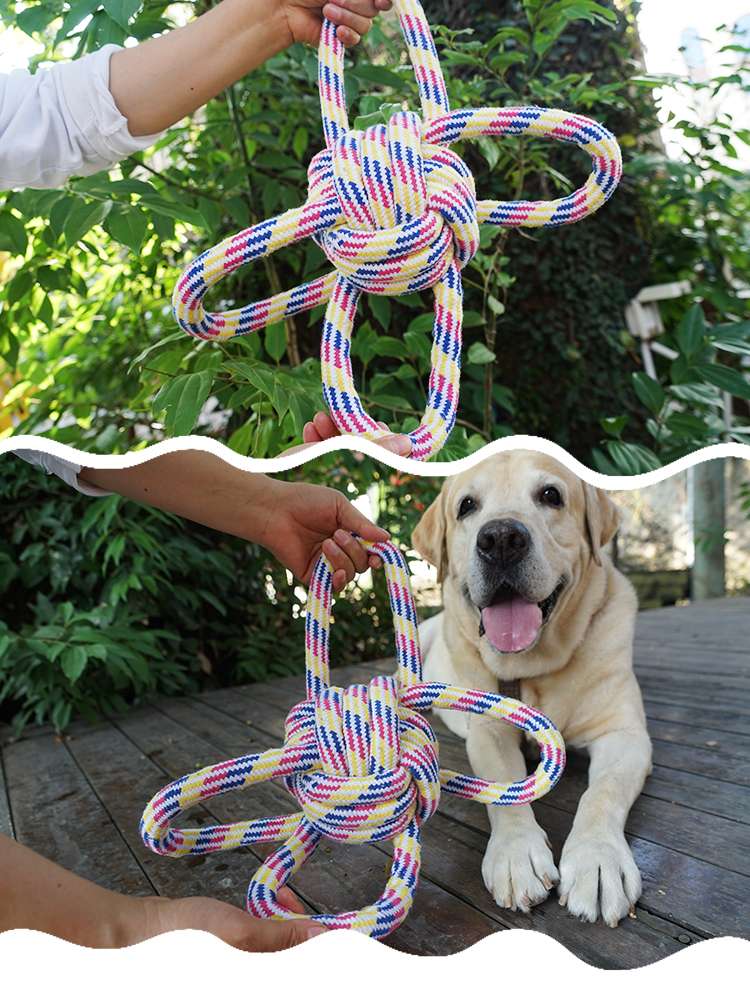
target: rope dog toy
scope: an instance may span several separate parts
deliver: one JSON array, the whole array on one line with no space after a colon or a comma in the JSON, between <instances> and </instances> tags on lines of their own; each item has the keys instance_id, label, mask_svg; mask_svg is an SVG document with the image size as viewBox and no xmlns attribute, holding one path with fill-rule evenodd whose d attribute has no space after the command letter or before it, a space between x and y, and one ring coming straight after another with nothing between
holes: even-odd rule
<instances>
[{"instance_id":1,"label":"rope dog toy","mask_svg":"<svg viewBox=\"0 0 750 991\"><path fill-rule=\"evenodd\" d=\"M282 747L225 761L184 776L161 789L145 808L139 829L144 842L153 852L171 857L230 850L257 842L285 841L255 872L247 892L246 910L258 918L279 919L309 918L330 928L354 929L379 939L393 932L404 920L413 902L421 861L420 827L437 809L441 790L488 805L524 805L546 794L557 782L565 766L565 748L559 732L543 714L513 698L422 680L422 665L415 609L404 559L393 543L361 543L383 560L394 623L398 670L396 677L378 675L369 682L342 689L331 686L328 654L333 572L327 560L321 556L310 583L305 633L307 698L293 707L285 722L285 739ZM282 907L276 895L314 852L323 837L344 843L361 844L393 839L391 875L379 900L362 909L341 914L298 915ZM534 737L540 748L540 763L530 776L518 782L494 782L439 768L437 738L422 712L432 707L482 714L502 719ZM302 808L300 813L208 827L180 829L171 824L180 813L217 795L280 777Z\"/></svg>"},{"instance_id":2,"label":"rope dog toy","mask_svg":"<svg viewBox=\"0 0 750 991\"><path fill-rule=\"evenodd\" d=\"M620 149L612 133L587 117L542 107L472 108L450 111L442 70L423 9L417 0L395 0L394 5L418 84L422 116L408 110L395 113L387 124L376 124L360 132L349 128L344 89L344 49L331 22L324 20L319 48L319 91L326 148L315 155L308 169L307 203L231 236L196 258L179 279L173 294L173 309L181 329L202 340L223 340L258 330L284 318L327 302L322 334L321 365L324 398L339 432L376 439L389 435L365 412L354 384L350 355L354 316L361 291L393 296L433 287L434 325L427 407L419 426L409 434L412 459L424 460L439 452L453 427L457 413L461 353L462 271L479 249L479 225L532 228L568 224L596 211L614 191L622 172ZM483 135L502 136L507 134L546 137L578 145L590 155L594 168L583 186L566 197L550 201L477 201L473 174L449 145ZM202 301L208 289L238 267L311 236L334 265L334 272L263 300L224 312L207 312Z\"/></svg>"}]
</instances>

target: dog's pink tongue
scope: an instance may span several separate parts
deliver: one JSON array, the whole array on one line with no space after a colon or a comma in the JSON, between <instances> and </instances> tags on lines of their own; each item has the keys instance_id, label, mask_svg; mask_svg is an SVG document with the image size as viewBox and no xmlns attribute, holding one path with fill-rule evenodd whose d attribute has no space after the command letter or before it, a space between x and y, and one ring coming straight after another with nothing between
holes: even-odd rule
<instances>
[{"instance_id":1,"label":"dog's pink tongue","mask_svg":"<svg viewBox=\"0 0 750 991\"><path fill-rule=\"evenodd\" d=\"M543 619L540 607L535 603L530 602L519 596L514 596L512 599L484 608L481 615L485 633L491 643L499 652L511 652L521 651L529 647L536 639Z\"/></svg>"}]
</instances>

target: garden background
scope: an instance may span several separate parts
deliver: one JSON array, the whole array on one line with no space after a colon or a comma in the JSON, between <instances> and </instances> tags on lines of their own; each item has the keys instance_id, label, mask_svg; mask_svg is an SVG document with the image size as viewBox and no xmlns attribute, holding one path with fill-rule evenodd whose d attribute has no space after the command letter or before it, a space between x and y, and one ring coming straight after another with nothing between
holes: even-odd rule
<instances>
[{"instance_id":1,"label":"garden background","mask_svg":"<svg viewBox=\"0 0 750 991\"><path fill-rule=\"evenodd\" d=\"M750 439L748 272L750 181L746 167L747 119L728 113L728 99L750 106L747 36L725 25L721 68L713 78L656 79L645 74L636 24L637 3L611 0L501 0L495 3L428 0L425 8L435 31L454 107L538 103L593 115L617 134L625 155L625 176L615 196L596 216L571 227L536 232L484 230L482 250L467 269L464 363L459 423L441 457L456 458L509 433L544 435L603 472L639 473L717 441ZM167 437L195 432L216 436L244 455L275 455L300 438L301 425L322 405L318 357L320 310L296 316L263 332L220 345L196 342L176 330L169 304L172 287L186 261L224 236L304 200L307 162L322 143L314 51L297 45L232 87L194 117L169 130L151 150L131 157L112 173L71 181L64 189L0 193L0 437L32 431L97 452L118 453ZM361 306L352 348L366 406L398 429L412 429L423 408L429 361L432 301L429 292L406 298L367 297ZM135 0L14 3L0 0L0 25L21 29L41 46L30 67L83 54L106 43L146 39L207 6ZM481 140L458 149L473 169L483 198L555 197L581 184L589 164L580 151L536 139ZM393 16L385 16L349 58L346 75L351 119L360 125L384 119L405 100L416 106L414 81ZM319 275L328 263L309 241L242 270L222 283L222 307L248 301ZM690 291L662 306L669 357L656 355L657 382L645 375L638 343L625 328L624 307L643 286L689 280ZM686 92L691 110L669 125L684 140L680 158L667 157L658 132L657 113L675 87Z\"/></svg>"},{"instance_id":2,"label":"garden background","mask_svg":"<svg viewBox=\"0 0 750 991\"><path fill-rule=\"evenodd\" d=\"M175 695L224 685L246 683L303 672L305 589L263 548L119 497L88 498L11 454L0 456L0 723L11 721L18 732L25 723L50 721L62 730L72 717L117 713L154 693ZM750 460L726 459L727 520L725 533L691 534L687 472L645 489L612 494L622 513L622 527L612 550L619 566L634 581L642 608L687 601L691 591L691 557L696 539L717 539L726 546L726 593L750 595ZM340 452L323 456L279 477L332 486L356 501L361 510L387 528L408 557L419 614L423 618L440 608L436 573L411 550L411 531L442 485L442 479L401 474L362 454ZM367 572L337 597L331 630L331 655L334 666L381 659L393 655L393 626L384 576Z\"/></svg>"}]
</instances>

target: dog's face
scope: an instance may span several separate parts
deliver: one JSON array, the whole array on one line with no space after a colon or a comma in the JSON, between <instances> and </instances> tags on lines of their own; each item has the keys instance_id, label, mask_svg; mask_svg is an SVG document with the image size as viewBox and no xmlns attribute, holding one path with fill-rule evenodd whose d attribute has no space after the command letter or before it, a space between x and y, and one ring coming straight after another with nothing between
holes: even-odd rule
<instances>
[{"instance_id":1,"label":"dog's face","mask_svg":"<svg viewBox=\"0 0 750 991\"><path fill-rule=\"evenodd\" d=\"M533 452L511 452L490 458L481 465L447 481L435 503L428 510L412 535L415 548L438 568L441 581L448 574L454 586L453 593L463 596L466 622L475 622L479 638L500 654L514 654L534 649L563 600L571 594L591 562L600 564L600 548L612 538L618 521L615 506L604 492L586 485L551 457Z\"/></svg>"}]
</instances>

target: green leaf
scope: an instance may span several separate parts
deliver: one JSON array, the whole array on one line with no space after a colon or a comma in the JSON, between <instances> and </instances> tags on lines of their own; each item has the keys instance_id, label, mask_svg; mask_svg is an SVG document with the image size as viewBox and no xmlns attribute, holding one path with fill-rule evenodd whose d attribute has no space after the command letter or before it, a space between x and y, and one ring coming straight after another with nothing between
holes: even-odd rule
<instances>
[{"instance_id":1,"label":"green leaf","mask_svg":"<svg viewBox=\"0 0 750 991\"><path fill-rule=\"evenodd\" d=\"M498 316L502 315L505 311L505 307L503 303L493 295L489 294L487 298L487 304L492 313Z\"/></svg>"},{"instance_id":2,"label":"green leaf","mask_svg":"<svg viewBox=\"0 0 750 991\"><path fill-rule=\"evenodd\" d=\"M675 412L669 416L665 422L665 426L672 432L677 435L700 440L706 437L711 433L710 428L706 422L700 418L691 414L684 412Z\"/></svg>"},{"instance_id":3,"label":"green leaf","mask_svg":"<svg viewBox=\"0 0 750 991\"><path fill-rule=\"evenodd\" d=\"M63 235L68 246L73 246L95 226L103 221L107 216L112 206L111 202L91 201L82 201L73 206L68 214L63 227Z\"/></svg>"},{"instance_id":4,"label":"green leaf","mask_svg":"<svg viewBox=\"0 0 750 991\"><path fill-rule=\"evenodd\" d=\"M625 414L624 414L616 417L610 417L602 419L601 424L603 428L606 432L614 437L619 438L621 435L624 428L627 425L629 417Z\"/></svg>"},{"instance_id":5,"label":"green leaf","mask_svg":"<svg viewBox=\"0 0 750 991\"><path fill-rule=\"evenodd\" d=\"M464 312L462 323L464 328L470 328L479 326L483 326L485 322L481 314L477 311L468 310Z\"/></svg>"},{"instance_id":6,"label":"green leaf","mask_svg":"<svg viewBox=\"0 0 750 991\"><path fill-rule=\"evenodd\" d=\"M654 453L640 444L628 443L618 440L605 441L607 450L615 466L620 473L627 475L634 475L661 467L661 463Z\"/></svg>"},{"instance_id":7,"label":"green leaf","mask_svg":"<svg viewBox=\"0 0 750 991\"><path fill-rule=\"evenodd\" d=\"M740 370L717 364L701 364L694 367L694 371L699 375L702 380L716 386L722 390L740 398L750 399L750 380Z\"/></svg>"},{"instance_id":8,"label":"green leaf","mask_svg":"<svg viewBox=\"0 0 750 991\"><path fill-rule=\"evenodd\" d=\"M264 341L266 350L270 357L278 363L287 351L286 331L284 321L279 321L268 326L265 331L264 336Z\"/></svg>"},{"instance_id":9,"label":"green leaf","mask_svg":"<svg viewBox=\"0 0 750 991\"><path fill-rule=\"evenodd\" d=\"M249 450L255 426L253 420L247 420L244 424L232 433L227 442L230 449L243 456L247 455Z\"/></svg>"},{"instance_id":10,"label":"green leaf","mask_svg":"<svg viewBox=\"0 0 750 991\"><path fill-rule=\"evenodd\" d=\"M141 204L147 207L156 213L176 220L185 222L197 227L206 227L206 219L198 210L181 203L175 202L150 193L141 195Z\"/></svg>"},{"instance_id":11,"label":"green leaf","mask_svg":"<svg viewBox=\"0 0 750 991\"><path fill-rule=\"evenodd\" d=\"M658 416L663 407L666 397L664 392L660 384L649 376L642 372L637 372L632 374L632 380L635 391L638 397L648 410L656 416Z\"/></svg>"},{"instance_id":12,"label":"green leaf","mask_svg":"<svg viewBox=\"0 0 750 991\"><path fill-rule=\"evenodd\" d=\"M7 251L14 255L21 255L25 254L28 242L25 226L22 220L6 210L0 214L0 251Z\"/></svg>"},{"instance_id":13,"label":"green leaf","mask_svg":"<svg viewBox=\"0 0 750 991\"><path fill-rule=\"evenodd\" d=\"M295 154L300 159L303 157L308 145L309 138L307 129L302 126L298 126L295 131L292 143L292 147Z\"/></svg>"},{"instance_id":14,"label":"green leaf","mask_svg":"<svg viewBox=\"0 0 750 991\"><path fill-rule=\"evenodd\" d=\"M383 329L387 331L390 325L392 308L390 300L387 297L373 294L369 298L369 305L374 317Z\"/></svg>"},{"instance_id":15,"label":"green leaf","mask_svg":"<svg viewBox=\"0 0 750 991\"><path fill-rule=\"evenodd\" d=\"M62 653L60 659L62 671L71 683L75 683L83 673L87 665L88 659L88 655L86 649L82 646L79 645L66 648Z\"/></svg>"},{"instance_id":16,"label":"green leaf","mask_svg":"<svg viewBox=\"0 0 750 991\"><path fill-rule=\"evenodd\" d=\"M142 5L142 0L108 0L106 7L107 14L121 27L125 30L127 30L129 22Z\"/></svg>"},{"instance_id":17,"label":"green leaf","mask_svg":"<svg viewBox=\"0 0 750 991\"><path fill-rule=\"evenodd\" d=\"M432 331L434 324L434 314L430 312L421 314L411 320L407 328L407 331L421 332L422 333Z\"/></svg>"},{"instance_id":18,"label":"green leaf","mask_svg":"<svg viewBox=\"0 0 750 991\"><path fill-rule=\"evenodd\" d=\"M496 357L495 353L488 348L483 342L474 342L469 348L467 354L467 363L477 365L488 364L494 362Z\"/></svg>"},{"instance_id":19,"label":"green leaf","mask_svg":"<svg viewBox=\"0 0 750 991\"><path fill-rule=\"evenodd\" d=\"M56 4L46 3L37 3L28 6L16 16L16 25L25 33L31 36L35 33L42 32L52 20L54 20L58 13L58 9Z\"/></svg>"},{"instance_id":20,"label":"green leaf","mask_svg":"<svg viewBox=\"0 0 750 991\"><path fill-rule=\"evenodd\" d=\"M706 330L706 326L702 310L699 304L694 304L687 312L683 318L677 330L677 340L680 351L689 358L696 354L702 345Z\"/></svg>"},{"instance_id":21,"label":"green leaf","mask_svg":"<svg viewBox=\"0 0 750 991\"><path fill-rule=\"evenodd\" d=\"M49 217L49 227L54 237L57 238L63 233L63 229L67 218L73 207L77 205L79 201L77 197L69 196L64 196L55 202L50 210Z\"/></svg>"},{"instance_id":22,"label":"green leaf","mask_svg":"<svg viewBox=\"0 0 750 991\"><path fill-rule=\"evenodd\" d=\"M124 208L116 207L106 219L104 226L106 231L118 242L131 249L133 253L138 254L142 245L148 229L148 220L143 211L137 207L130 207Z\"/></svg>"},{"instance_id":23,"label":"green leaf","mask_svg":"<svg viewBox=\"0 0 750 991\"><path fill-rule=\"evenodd\" d=\"M99 7L99 0L78 0L78 2L73 2L64 17L60 28L55 38L54 44L57 45L72 33L84 19L92 14Z\"/></svg>"},{"instance_id":24,"label":"green leaf","mask_svg":"<svg viewBox=\"0 0 750 991\"><path fill-rule=\"evenodd\" d=\"M375 353L380 356L394 357L395 358L406 359L408 354L407 348L404 342L395 338L382 336L377 338L375 345Z\"/></svg>"},{"instance_id":25,"label":"green leaf","mask_svg":"<svg viewBox=\"0 0 750 991\"><path fill-rule=\"evenodd\" d=\"M390 87L399 87L403 86L404 82L403 78L387 68L379 65L363 62L351 70L352 75L356 78L378 85Z\"/></svg>"},{"instance_id":26,"label":"green leaf","mask_svg":"<svg viewBox=\"0 0 750 991\"><path fill-rule=\"evenodd\" d=\"M190 433L209 394L213 383L213 374L207 370L176 376L160 389L153 401L152 409L155 417L164 412L164 425L168 434L172 436L185 435Z\"/></svg>"}]
</instances>

